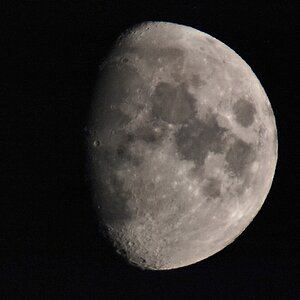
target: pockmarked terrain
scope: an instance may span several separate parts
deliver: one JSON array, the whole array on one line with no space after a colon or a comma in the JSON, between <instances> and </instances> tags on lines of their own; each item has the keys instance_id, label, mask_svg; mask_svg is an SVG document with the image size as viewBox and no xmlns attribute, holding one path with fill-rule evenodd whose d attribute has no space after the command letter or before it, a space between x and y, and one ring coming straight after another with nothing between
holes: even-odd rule
<instances>
[{"instance_id":1,"label":"pockmarked terrain","mask_svg":"<svg viewBox=\"0 0 300 300\"><path fill-rule=\"evenodd\" d=\"M124 33L117 41L109 56L101 66L101 73L91 108L87 130L87 142L90 174L94 201L102 228L117 250L129 262L141 268L157 270L178 268L198 262L218 252L240 235L259 211L269 192L275 171L278 145L275 118L268 98L258 79L246 62L225 44L207 34L186 26L162 22L148 22L139 25Z\"/></svg>"}]
</instances>

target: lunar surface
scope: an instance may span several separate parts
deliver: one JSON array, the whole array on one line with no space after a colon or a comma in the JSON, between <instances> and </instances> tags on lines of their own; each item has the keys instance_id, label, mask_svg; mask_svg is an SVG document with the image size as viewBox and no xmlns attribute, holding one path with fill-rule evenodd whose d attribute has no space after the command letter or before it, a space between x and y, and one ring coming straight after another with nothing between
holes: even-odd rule
<instances>
[{"instance_id":1,"label":"lunar surface","mask_svg":"<svg viewBox=\"0 0 300 300\"><path fill-rule=\"evenodd\" d=\"M121 36L100 68L101 72L91 107L87 129L87 144L92 191L101 229L121 255L130 263L144 269L160 270L177 268L196 263L218 252L240 235L258 213L269 192L275 171L278 149L276 124L272 108L265 92L256 76L244 60L225 44L207 34L187 26L162 22L147 22L130 29Z\"/></svg>"}]
</instances>

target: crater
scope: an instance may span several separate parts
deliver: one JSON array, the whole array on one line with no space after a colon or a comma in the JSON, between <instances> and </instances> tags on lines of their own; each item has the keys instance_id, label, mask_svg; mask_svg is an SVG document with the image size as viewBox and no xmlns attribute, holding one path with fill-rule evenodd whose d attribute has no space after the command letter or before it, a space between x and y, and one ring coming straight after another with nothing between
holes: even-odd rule
<instances>
[{"instance_id":1,"label":"crater","mask_svg":"<svg viewBox=\"0 0 300 300\"><path fill-rule=\"evenodd\" d=\"M243 99L239 99L233 106L233 111L235 115L235 118L238 123L244 127L248 127L253 123L256 112L255 106L250 102L247 100Z\"/></svg>"},{"instance_id":2,"label":"crater","mask_svg":"<svg viewBox=\"0 0 300 300\"><path fill-rule=\"evenodd\" d=\"M122 59L121 57L121 62L126 64L127 62L128 64L129 60L127 57L123 57Z\"/></svg>"},{"instance_id":3,"label":"crater","mask_svg":"<svg viewBox=\"0 0 300 300\"><path fill-rule=\"evenodd\" d=\"M190 160L194 161L197 167L201 167L209 151L216 153L221 153L225 152L226 145L226 141L224 139L224 134L228 129L219 126L216 120L216 116L212 114L212 117L205 123L195 118L190 120L175 134L175 138L177 146L177 148L183 159Z\"/></svg>"},{"instance_id":4,"label":"crater","mask_svg":"<svg viewBox=\"0 0 300 300\"><path fill-rule=\"evenodd\" d=\"M187 90L185 84L182 84L178 86L173 86L168 83L164 82L160 82L156 87L152 97L153 103L152 112L154 117L173 124L177 123L181 123L185 121L191 117L194 113L194 105L195 99Z\"/></svg>"},{"instance_id":5,"label":"crater","mask_svg":"<svg viewBox=\"0 0 300 300\"><path fill-rule=\"evenodd\" d=\"M101 144L100 140L95 140L93 143L94 147L98 147L102 145Z\"/></svg>"},{"instance_id":6,"label":"crater","mask_svg":"<svg viewBox=\"0 0 300 300\"><path fill-rule=\"evenodd\" d=\"M235 176L243 176L247 170L250 164L254 162L255 158L256 158L254 149L252 145L247 143L240 139L236 138L236 139L232 145L230 146L229 150L226 154L225 159L228 164L228 167L229 171L233 172Z\"/></svg>"}]
</instances>

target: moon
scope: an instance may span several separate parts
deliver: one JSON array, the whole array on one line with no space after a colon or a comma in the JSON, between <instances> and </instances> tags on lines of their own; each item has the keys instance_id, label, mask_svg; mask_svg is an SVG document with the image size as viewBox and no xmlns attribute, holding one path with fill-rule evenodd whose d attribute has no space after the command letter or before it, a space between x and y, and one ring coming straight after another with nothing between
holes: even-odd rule
<instances>
[{"instance_id":1,"label":"moon","mask_svg":"<svg viewBox=\"0 0 300 300\"><path fill-rule=\"evenodd\" d=\"M257 77L243 59L225 44L210 35L187 26L165 22L146 22L133 27L120 36L104 62L100 65L100 73L90 110L87 127L87 152L92 194L101 230L112 243L115 250L131 264L143 269L162 270L178 268L193 264L207 258L221 250L236 239L250 223L260 210L269 192L275 172L278 153L277 130L273 111L267 96Z\"/></svg>"}]
</instances>

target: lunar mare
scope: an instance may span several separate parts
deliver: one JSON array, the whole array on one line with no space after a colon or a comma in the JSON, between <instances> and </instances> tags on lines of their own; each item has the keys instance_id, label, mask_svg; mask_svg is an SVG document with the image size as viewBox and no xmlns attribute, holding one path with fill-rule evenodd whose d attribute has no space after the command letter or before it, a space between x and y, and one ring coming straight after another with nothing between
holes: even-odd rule
<instances>
[{"instance_id":1,"label":"lunar mare","mask_svg":"<svg viewBox=\"0 0 300 300\"><path fill-rule=\"evenodd\" d=\"M218 252L235 239L247 227L263 205L271 186L275 171L278 146L275 119L269 100L257 77L243 59L223 43L209 35L187 26L162 22L148 22L139 25L124 33L117 41L110 54L101 66L101 74L90 111L87 140L89 167L92 189L101 227L118 252L132 264L145 269L159 270L183 267L200 261Z\"/></svg>"}]
</instances>

